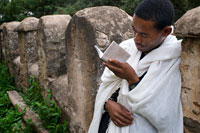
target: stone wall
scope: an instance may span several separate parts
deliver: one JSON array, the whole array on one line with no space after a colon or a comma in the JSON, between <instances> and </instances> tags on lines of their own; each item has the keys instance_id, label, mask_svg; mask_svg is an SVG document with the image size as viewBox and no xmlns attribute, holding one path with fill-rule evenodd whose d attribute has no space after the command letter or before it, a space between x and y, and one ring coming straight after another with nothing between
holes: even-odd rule
<instances>
[{"instance_id":1,"label":"stone wall","mask_svg":"<svg viewBox=\"0 0 200 133\"><path fill-rule=\"evenodd\" d=\"M3 36L2 30L0 28L0 61L2 61L3 56L2 52L2 48Z\"/></svg>"},{"instance_id":2,"label":"stone wall","mask_svg":"<svg viewBox=\"0 0 200 133\"><path fill-rule=\"evenodd\" d=\"M9 73L13 76L15 76L14 63L13 64L14 59L18 57L19 56L18 41L18 36L17 32L14 31L14 29L21 23L19 22L10 22L6 24L3 27L3 35L4 39L3 44L5 47L4 46L5 52L5 59L9 69Z\"/></svg>"},{"instance_id":3,"label":"stone wall","mask_svg":"<svg viewBox=\"0 0 200 133\"><path fill-rule=\"evenodd\" d=\"M100 83L100 77L104 68L101 61L98 57L94 45L97 45L104 51L109 44L114 40L118 43L129 38L133 37L132 25L132 17L123 11L116 7L103 6L101 7L97 7L87 8L76 13L72 18L68 15L54 15L44 16L38 19L32 17L24 19L22 22L13 22L5 23L0 26L0 44L2 57L6 62L9 68L10 74L16 78L16 84L20 87L25 88L27 85L28 76L33 75L37 78L43 88L51 88L53 97L57 104L61 107L63 118L68 120L71 133L86 133L92 118L95 96ZM185 133L200 133L200 28L200 17L198 14L200 11L200 6L188 12L175 23L175 35L183 37L182 50L183 48L182 55L181 70L182 76L182 97L184 119L185 129Z\"/></svg>"},{"instance_id":4,"label":"stone wall","mask_svg":"<svg viewBox=\"0 0 200 133\"><path fill-rule=\"evenodd\" d=\"M94 101L98 87L103 68L102 63L98 57L94 45L98 45L100 48L105 49L113 40L118 43L131 37L133 37L133 32L131 27L132 21L132 17L123 11L118 8L114 7L103 7L98 7L88 8L80 11L75 14L70 22L66 32L67 66L68 81L67 90L67 94L66 101L67 105L72 104L67 110L67 114L73 114L68 116L69 120L70 120L71 132L77 133L80 132L86 133L92 118L93 112Z\"/></svg>"},{"instance_id":5,"label":"stone wall","mask_svg":"<svg viewBox=\"0 0 200 133\"><path fill-rule=\"evenodd\" d=\"M65 32L69 22L71 20L71 16L67 15L55 15L49 16L51 15L47 16L44 16L40 18L38 26L38 32L37 36L38 42L37 41L38 46L39 62L39 80L43 88L49 88L49 83L54 81L55 80L60 76L66 74L67 69L66 66L66 60L65 39Z\"/></svg>"},{"instance_id":6,"label":"stone wall","mask_svg":"<svg viewBox=\"0 0 200 133\"><path fill-rule=\"evenodd\" d=\"M199 13L200 11L200 7L196 8L188 11L185 15L178 20L175 25L175 34L179 36L184 37L182 45L182 59L180 67L181 68L182 78L182 95L181 95L183 107L184 121L185 129L185 133L199 133L200 131L200 17Z\"/></svg>"},{"instance_id":7,"label":"stone wall","mask_svg":"<svg viewBox=\"0 0 200 133\"><path fill-rule=\"evenodd\" d=\"M16 78L17 81L16 82L18 87L20 87L24 89L28 87L28 83L29 75L34 75L37 79L39 75L37 68L38 70L37 64L38 60L37 45L36 40L38 21L39 23L39 19L32 17L27 17L29 18L25 18L21 23L15 30L17 33L18 31L19 43L19 51L20 57L17 57L21 59L20 60L18 59L15 60L16 67L20 69ZM36 63L36 67L34 68L31 66L35 65ZM36 69L36 71L32 71L35 69Z\"/></svg>"},{"instance_id":8,"label":"stone wall","mask_svg":"<svg viewBox=\"0 0 200 133\"><path fill-rule=\"evenodd\" d=\"M1 48L1 58L2 60L6 60L5 57L6 59L5 54L5 44L4 46L5 42L4 43L5 38L4 40L3 29L4 25L6 25L6 23L3 23L0 27L0 34L1 40L0 38L1 43L0 41L1 46L0 44Z\"/></svg>"}]
</instances>

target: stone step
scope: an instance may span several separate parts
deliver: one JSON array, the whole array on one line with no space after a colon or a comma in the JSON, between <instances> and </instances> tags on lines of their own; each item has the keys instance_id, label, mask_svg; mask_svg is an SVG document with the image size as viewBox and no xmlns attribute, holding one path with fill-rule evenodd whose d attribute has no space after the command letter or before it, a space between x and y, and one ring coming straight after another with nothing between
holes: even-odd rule
<instances>
[{"instance_id":1,"label":"stone step","mask_svg":"<svg viewBox=\"0 0 200 133\"><path fill-rule=\"evenodd\" d=\"M42 129L42 124L41 120L38 115L27 106L23 100L23 98L19 95L17 91L7 91L8 95L10 100L14 107L16 104L18 108L17 108L19 112L23 112L23 111L26 107L26 111L24 116L23 117L24 121L26 119L32 119L33 125L37 132L42 133L48 133L48 130L47 130L43 128Z\"/></svg>"}]
</instances>

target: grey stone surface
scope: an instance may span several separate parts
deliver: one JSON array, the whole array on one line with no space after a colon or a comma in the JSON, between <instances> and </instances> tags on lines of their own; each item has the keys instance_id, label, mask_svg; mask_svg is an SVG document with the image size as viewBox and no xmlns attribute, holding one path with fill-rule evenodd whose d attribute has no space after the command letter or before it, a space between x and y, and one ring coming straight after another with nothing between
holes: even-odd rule
<instances>
[{"instance_id":1,"label":"grey stone surface","mask_svg":"<svg viewBox=\"0 0 200 133\"><path fill-rule=\"evenodd\" d=\"M39 19L38 19L34 17L27 17L29 18L25 18L22 22L21 20L21 23L15 30L19 32L20 31L25 32L30 31L28 32L33 31L37 31Z\"/></svg>"},{"instance_id":2,"label":"grey stone surface","mask_svg":"<svg viewBox=\"0 0 200 133\"><path fill-rule=\"evenodd\" d=\"M189 131L185 133L199 133L200 131L200 84L200 39L190 38L185 38L182 44L182 59L180 67L181 68L182 80L182 94L181 96L182 100L183 110L185 129Z\"/></svg>"},{"instance_id":3,"label":"grey stone surface","mask_svg":"<svg viewBox=\"0 0 200 133\"><path fill-rule=\"evenodd\" d=\"M3 23L3 25L2 23L0 27L1 41L1 56L3 60L6 60L5 47L5 37L3 33L3 28L6 24L7 23Z\"/></svg>"},{"instance_id":4,"label":"grey stone surface","mask_svg":"<svg viewBox=\"0 0 200 133\"><path fill-rule=\"evenodd\" d=\"M43 87L44 88L48 88L49 81L50 82L54 80L58 77L64 74L66 74L66 59L65 38L65 32L69 22L71 20L71 16L67 15L47 15L49 16L45 16L41 17L39 23L38 28L38 32L37 36L38 40L38 46L39 60L38 64L39 68L39 79L40 83Z\"/></svg>"},{"instance_id":5,"label":"grey stone surface","mask_svg":"<svg viewBox=\"0 0 200 133\"><path fill-rule=\"evenodd\" d=\"M2 48L3 38L3 33L0 29L0 61L2 61L3 56L2 52Z\"/></svg>"},{"instance_id":6,"label":"grey stone surface","mask_svg":"<svg viewBox=\"0 0 200 133\"><path fill-rule=\"evenodd\" d=\"M65 120L67 118L65 117L69 115L65 112L67 112L68 104L69 103L65 102L67 98L69 93L68 94L67 85L68 77L66 73L65 75L63 75L59 77L50 84L50 88L52 91L53 97L55 100L57 104L61 109Z\"/></svg>"},{"instance_id":7,"label":"grey stone surface","mask_svg":"<svg viewBox=\"0 0 200 133\"><path fill-rule=\"evenodd\" d=\"M97 7L87 8L76 13L71 20L66 32L66 38L67 60L67 73L68 77L67 92L67 97L64 102L69 106L66 107L70 126L70 131L73 133L86 133L89 127L89 125L92 119L94 103L96 94L100 80L100 76L104 68L95 50L94 45L98 45L101 49L105 50L105 49L113 40L119 43L129 38L133 37L132 22L132 17L123 11L116 7L103 6L101 7Z\"/></svg>"},{"instance_id":8,"label":"grey stone surface","mask_svg":"<svg viewBox=\"0 0 200 133\"><path fill-rule=\"evenodd\" d=\"M36 77L36 80L39 76L39 71L37 70L39 70L38 66L38 62L35 63L29 66L28 73L29 74L35 77Z\"/></svg>"},{"instance_id":9,"label":"grey stone surface","mask_svg":"<svg viewBox=\"0 0 200 133\"><path fill-rule=\"evenodd\" d=\"M14 30L18 25L19 27L20 22L10 22L6 24L3 27L3 35L5 38L4 42L5 48L5 52L6 62L8 66L10 74L13 76L15 75L14 71L14 67L13 60L17 58L19 55L18 38L18 34Z\"/></svg>"},{"instance_id":10,"label":"grey stone surface","mask_svg":"<svg viewBox=\"0 0 200 133\"><path fill-rule=\"evenodd\" d=\"M13 64L14 62L15 77L15 85L20 88L24 88L22 89L25 93L25 86L26 88L25 84L26 86L26 81L23 79L25 79L24 75L25 77L24 71L22 71L23 69L23 65L20 60L20 56L18 56L15 60L14 58Z\"/></svg>"},{"instance_id":11,"label":"grey stone surface","mask_svg":"<svg viewBox=\"0 0 200 133\"><path fill-rule=\"evenodd\" d=\"M200 37L200 6L198 7L197 7L186 12L175 24L175 29L174 33L178 35L187 36L196 37Z\"/></svg>"},{"instance_id":12,"label":"grey stone surface","mask_svg":"<svg viewBox=\"0 0 200 133\"><path fill-rule=\"evenodd\" d=\"M25 108L26 111L24 116L23 117L24 121L26 119L31 119L33 123L34 127L35 128L37 132L42 133L48 133L48 131L46 129L42 128L42 124L41 120L38 115L27 106L23 100L23 98L19 95L17 91L7 91L8 95L10 100L14 107L16 104L18 108L17 108L19 112L23 112Z\"/></svg>"},{"instance_id":13,"label":"grey stone surface","mask_svg":"<svg viewBox=\"0 0 200 133\"><path fill-rule=\"evenodd\" d=\"M18 31L19 43L19 48L20 60L22 64L22 66L20 70L21 71L23 71L19 73L23 75L18 76L18 78L22 78L18 80L21 81L22 81L21 86L18 87L24 88L24 89L28 87L28 81L30 73L28 73L31 65L32 65L38 61L37 38L36 40L37 34L37 30L39 19L32 17L27 17L29 18L25 18L15 30L17 33ZM36 78L38 78L37 76Z\"/></svg>"}]
</instances>

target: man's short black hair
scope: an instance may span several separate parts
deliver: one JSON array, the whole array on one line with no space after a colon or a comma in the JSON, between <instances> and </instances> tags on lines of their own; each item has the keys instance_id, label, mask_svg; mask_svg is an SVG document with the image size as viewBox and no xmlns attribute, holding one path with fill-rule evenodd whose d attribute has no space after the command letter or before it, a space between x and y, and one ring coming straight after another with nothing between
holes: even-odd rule
<instances>
[{"instance_id":1,"label":"man's short black hair","mask_svg":"<svg viewBox=\"0 0 200 133\"><path fill-rule=\"evenodd\" d=\"M135 11L135 15L140 18L146 20L146 21L151 20L155 22L155 25L154 25L157 30L161 30L162 29L166 26L171 26L173 24L174 16L174 8L170 0L142 0L140 4L136 7Z\"/></svg>"}]
</instances>

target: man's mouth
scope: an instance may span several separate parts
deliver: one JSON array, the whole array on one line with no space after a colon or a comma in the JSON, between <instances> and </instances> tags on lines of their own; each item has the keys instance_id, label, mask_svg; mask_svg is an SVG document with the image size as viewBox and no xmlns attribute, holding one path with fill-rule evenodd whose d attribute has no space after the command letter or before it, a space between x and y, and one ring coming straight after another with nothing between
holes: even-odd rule
<instances>
[{"instance_id":1,"label":"man's mouth","mask_svg":"<svg viewBox=\"0 0 200 133\"><path fill-rule=\"evenodd\" d=\"M140 43L136 43L136 46L139 47L143 47Z\"/></svg>"}]
</instances>

